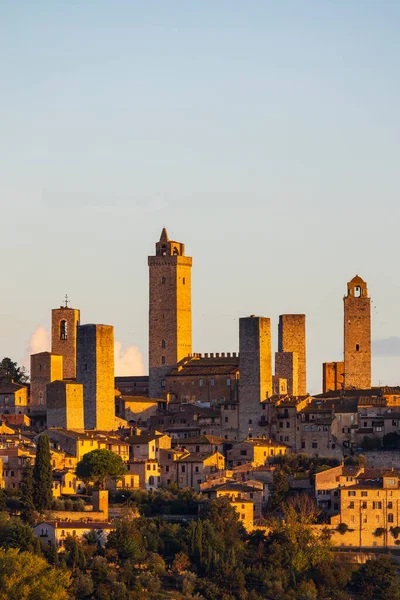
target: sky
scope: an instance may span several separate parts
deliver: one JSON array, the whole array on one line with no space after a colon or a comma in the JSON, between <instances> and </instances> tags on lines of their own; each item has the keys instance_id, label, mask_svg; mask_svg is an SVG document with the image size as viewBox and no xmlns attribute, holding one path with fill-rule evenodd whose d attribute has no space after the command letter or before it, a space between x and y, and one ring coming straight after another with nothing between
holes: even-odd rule
<instances>
[{"instance_id":1,"label":"sky","mask_svg":"<svg viewBox=\"0 0 400 600\"><path fill-rule=\"evenodd\" d=\"M186 253L193 257L193 352L238 351L238 317L256 314L270 317L276 350L279 313L307 313L308 388L312 394L321 391L321 363L343 358L343 299L348 281L357 273L367 281L372 302L373 384L400 384L400 282L398 264L400 122L399 118L400 66L400 4L394 0L217 0L188 1L72 0L4 0L0 4L0 267L0 355L25 362L30 350L45 349L51 309L60 305L67 292L74 307L81 309L81 321L114 324L118 374L141 373L147 369L148 333L148 258L165 225L171 238L186 243Z\"/></svg>"}]
</instances>

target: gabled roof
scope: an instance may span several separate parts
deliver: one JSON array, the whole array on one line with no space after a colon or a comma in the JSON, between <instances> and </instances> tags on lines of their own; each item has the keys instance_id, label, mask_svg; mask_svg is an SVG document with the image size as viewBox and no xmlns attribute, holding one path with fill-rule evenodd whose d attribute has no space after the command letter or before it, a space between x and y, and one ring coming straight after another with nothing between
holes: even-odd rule
<instances>
[{"instance_id":1,"label":"gabled roof","mask_svg":"<svg viewBox=\"0 0 400 600\"><path fill-rule=\"evenodd\" d=\"M218 453L219 452L206 453L198 452L194 452L196 453L191 453L185 456L178 458L179 463L180 462L202 462Z\"/></svg>"},{"instance_id":2,"label":"gabled roof","mask_svg":"<svg viewBox=\"0 0 400 600\"><path fill-rule=\"evenodd\" d=\"M16 383L0 383L0 394L3 394L8 393L12 394L22 389L27 389L28 387L27 385Z\"/></svg>"}]
</instances>

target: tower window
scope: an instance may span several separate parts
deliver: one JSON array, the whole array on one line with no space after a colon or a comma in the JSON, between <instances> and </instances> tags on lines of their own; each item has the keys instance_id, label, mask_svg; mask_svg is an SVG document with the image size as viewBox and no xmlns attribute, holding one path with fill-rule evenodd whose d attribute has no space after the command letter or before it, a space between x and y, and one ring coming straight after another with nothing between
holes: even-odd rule
<instances>
[{"instance_id":1,"label":"tower window","mask_svg":"<svg viewBox=\"0 0 400 600\"><path fill-rule=\"evenodd\" d=\"M66 320L62 320L60 323L60 340L67 340L68 331L67 330L67 322Z\"/></svg>"},{"instance_id":2,"label":"tower window","mask_svg":"<svg viewBox=\"0 0 400 600\"><path fill-rule=\"evenodd\" d=\"M182 281L183 285L185 285L185 278L183 278Z\"/></svg>"},{"instance_id":3,"label":"tower window","mask_svg":"<svg viewBox=\"0 0 400 600\"><path fill-rule=\"evenodd\" d=\"M360 347L359 344L356 344L356 351L359 351Z\"/></svg>"},{"instance_id":4,"label":"tower window","mask_svg":"<svg viewBox=\"0 0 400 600\"><path fill-rule=\"evenodd\" d=\"M162 340L162 341L161 345L164 350L166 348L166 344L165 340Z\"/></svg>"},{"instance_id":5,"label":"tower window","mask_svg":"<svg viewBox=\"0 0 400 600\"><path fill-rule=\"evenodd\" d=\"M354 288L354 297L361 297L361 288L358 286Z\"/></svg>"},{"instance_id":6,"label":"tower window","mask_svg":"<svg viewBox=\"0 0 400 600\"><path fill-rule=\"evenodd\" d=\"M164 277L162 277L161 283L164 284L166 283L166 278Z\"/></svg>"},{"instance_id":7,"label":"tower window","mask_svg":"<svg viewBox=\"0 0 400 600\"><path fill-rule=\"evenodd\" d=\"M164 366L165 363L165 356L162 356L162 357L161 361Z\"/></svg>"},{"instance_id":8,"label":"tower window","mask_svg":"<svg viewBox=\"0 0 400 600\"><path fill-rule=\"evenodd\" d=\"M161 382L161 387L164 388L166 387L166 383L164 378Z\"/></svg>"}]
</instances>

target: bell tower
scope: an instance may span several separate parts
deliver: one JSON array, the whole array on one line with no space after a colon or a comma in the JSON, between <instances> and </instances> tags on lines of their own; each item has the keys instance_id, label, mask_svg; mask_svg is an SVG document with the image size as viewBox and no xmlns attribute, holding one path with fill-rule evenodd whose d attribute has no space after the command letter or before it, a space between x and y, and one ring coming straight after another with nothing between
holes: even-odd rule
<instances>
[{"instance_id":1,"label":"bell tower","mask_svg":"<svg viewBox=\"0 0 400 600\"><path fill-rule=\"evenodd\" d=\"M65 301L65 305L52 310L52 353L63 356L63 375L64 379L75 379L76 375L76 356L77 334L77 329L80 319L80 310L68 307L69 301L67 295Z\"/></svg>"},{"instance_id":2,"label":"bell tower","mask_svg":"<svg viewBox=\"0 0 400 600\"><path fill-rule=\"evenodd\" d=\"M178 362L192 353L191 277L192 258L185 256L183 243L173 241L169 239L166 229L164 228L156 245L155 256L148 256L149 276L149 396L153 398L162 396L165 388L165 375Z\"/></svg>"},{"instance_id":3,"label":"bell tower","mask_svg":"<svg viewBox=\"0 0 400 600\"><path fill-rule=\"evenodd\" d=\"M371 387L371 318L370 299L368 296L367 284L362 278L357 275L347 284L347 296L344 297L344 385L345 389L357 388L360 389L367 389Z\"/></svg>"}]
</instances>

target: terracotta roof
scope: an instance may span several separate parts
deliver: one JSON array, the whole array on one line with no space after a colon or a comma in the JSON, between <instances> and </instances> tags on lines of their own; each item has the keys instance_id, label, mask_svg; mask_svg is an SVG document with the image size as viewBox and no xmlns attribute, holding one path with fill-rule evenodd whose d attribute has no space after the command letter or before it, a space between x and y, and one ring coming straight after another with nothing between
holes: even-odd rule
<instances>
[{"instance_id":1,"label":"terracotta roof","mask_svg":"<svg viewBox=\"0 0 400 600\"><path fill-rule=\"evenodd\" d=\"M211 453L194 452L196 453L191 453L178 459L179 462L202 462L216 454L215 452Z\"/></svg>"},{"instance_id":2,"label":"terracotta roof","mask_svg":"<svg viewBox=\"0 0 400 600\"><path fill-rule=\"evenodd\" d=\"M8 393L12 394L24 388L26 389L29 387L26 385L14 383L0 383L0 394L4 394Z\"/></svg>"},{"instance_id":3,"label":"terracotta roof","mask_svg":"<svg viewBox=\"0 0 400 600\"><path fill-rule=\"evenodd\" d=\"M281 442L277 442L271 439L267 438L263 439L264 438L249 438L240 443L245 443L250 444L254 446L277 447L286 447L286 445L285 444Z\"/></svg>"},{"instance_id":4,"label":"terracotta roof","mask_svg":"<svg viewBox=\"0 0 400 600\"><path fill-rule=\"evenodd\" d=\"M132 444L146 444L157 439L161 437L166 434L145 434L141 435L133 435L128 437L123 440L127 443Z\"/></svg>"},{"instance_id":5,"label":"terracotta roof","mask_svg":"<svg viewBox=\"0 0 400 600\"><path fill-rule=\"evenodd\" d=\"M199 444L197 445L205 444L203 445L210 444L214 444L218 445L223 443L224 439L220 437L209 435L202 435L195 437L191 438L187 438L183 440L182 441L186 444Z\"/></svg>"},{"instance_id":6,"label":"terracotta roof","mask_svg":"<svg viewBox=\"0 0 400 600\"><path fill-rule=\"evenodd\" d=\"M43 525L50 525L58 529L112 529L113 527L110 522L100 522L92 521L88 522L76 521L48 521L40 523L35 527L39 527ZM87 512L88 516L90 516L90 512Z\"/></svg>"},{"instance_id":7,"label":"terracotta roof","mask_svg":"<svg viewBox=\"0 0 400 600\"><path fill-rule=\"evenodd\" d=\"M246 493L255 492L261 492L262 494L262 489L257 488L252 486L248 486L243 483L233 482L229 481L222 484L217 484L211 488L210 488L205 491L227 491L248 492Z\"/></svg>"}]
</instances>

